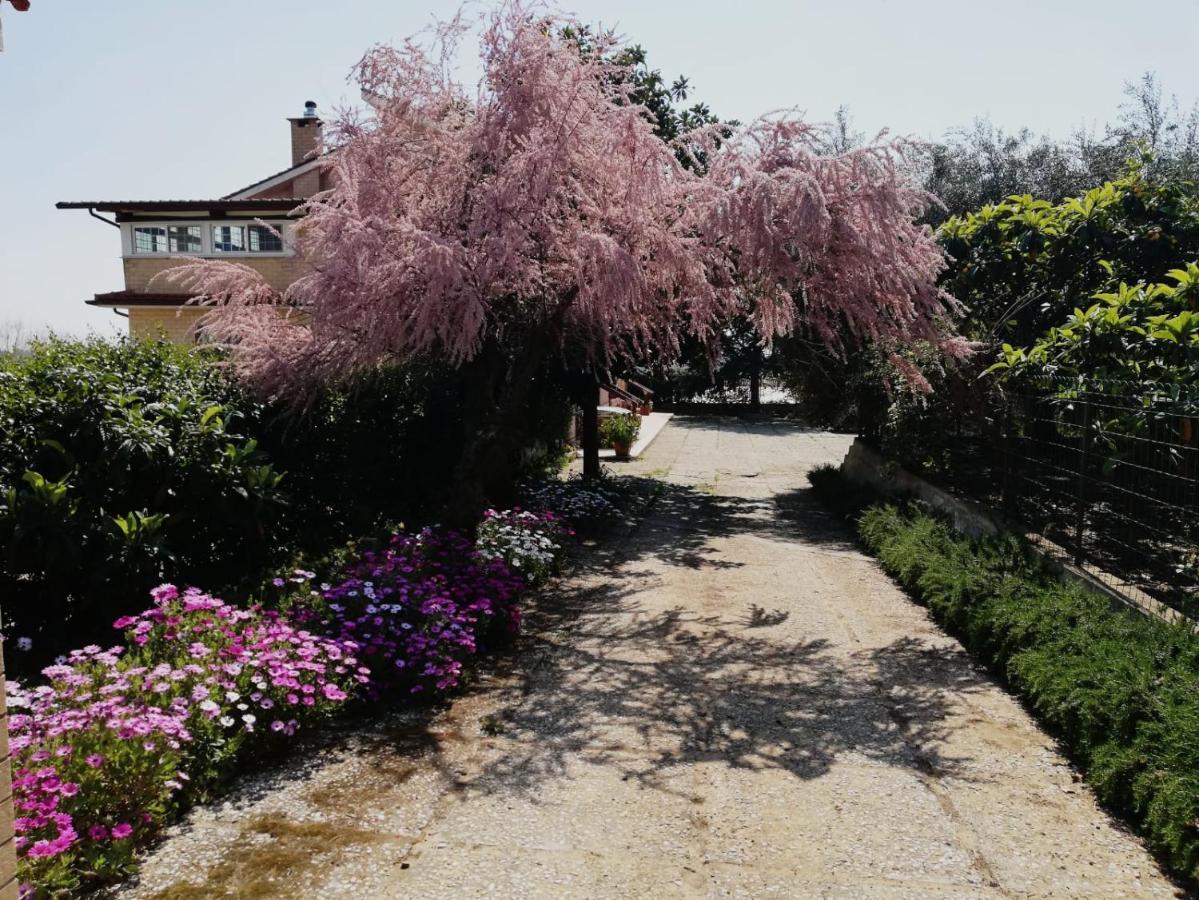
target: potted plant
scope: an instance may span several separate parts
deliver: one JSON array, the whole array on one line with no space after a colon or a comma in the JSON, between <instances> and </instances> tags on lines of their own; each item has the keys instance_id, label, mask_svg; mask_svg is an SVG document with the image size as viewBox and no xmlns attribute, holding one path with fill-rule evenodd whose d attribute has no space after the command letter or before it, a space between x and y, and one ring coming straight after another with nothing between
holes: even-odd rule
<instances>
[{"instance_id":1,"label":"potted plant","mask_svg":"<svg viewBox=\"0 0 1199 900\"><path fill-rule=\"evenodd\" d=\"M625 459L629 457L631 448L639 432L640 421L637 415L630 413L610 416L605 419L601 427L601 436L606 444L610 444L615 451L617 458Z\"/></svg>"}]
</instances>

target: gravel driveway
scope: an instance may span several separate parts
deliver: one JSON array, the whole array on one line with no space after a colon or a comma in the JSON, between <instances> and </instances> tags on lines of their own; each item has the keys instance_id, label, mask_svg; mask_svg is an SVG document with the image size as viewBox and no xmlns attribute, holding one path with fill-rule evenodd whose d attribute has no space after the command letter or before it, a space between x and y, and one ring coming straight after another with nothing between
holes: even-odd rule
<instances>
[{"instance_id":1,"label":"gravel driveway","mask_svg":"<svg viewBox=\"0 0 1199 900\"><path fill-rule=\"evenodd\" d=\"M666 485L648 517L624 541L610 541L537 601L519 652L492 664L480 682L443 712L410 712L329 742L303 762L245 780L223 804L197 811L150 857L128 897L412 897L1172 897L1174 889L1136 839L1110 820L1031 718L865 556L811 498L803 475L812 465L841 459L850 438L785 425L676 417L642 459L624 469L661 478Z\"/></svg>"}]
</instances>

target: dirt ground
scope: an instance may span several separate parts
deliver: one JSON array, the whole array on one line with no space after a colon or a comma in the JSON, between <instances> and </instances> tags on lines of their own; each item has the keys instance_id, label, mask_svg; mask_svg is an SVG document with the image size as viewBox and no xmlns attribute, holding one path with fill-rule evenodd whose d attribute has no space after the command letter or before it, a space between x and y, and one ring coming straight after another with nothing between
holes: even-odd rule
<instances>
[{"instance_id":1,"label":"dirt ground","mask_svg":"<svg viewBox=\"0 0 1199 900\"><path fill-rule=\"evenodd\" d=\"M445 711L413 711L339 737L301 761L243 781L224 803L195 811L146 862L140 881L120 893L136 898L395 897L1172 897L1177 893L1136 838L1109 819L1029 715L892 583L811 498L804 475L811 466L841 459L850 439L789 425L684 417L673 420L643 458L622 468L661 479L665 487L640 527L582 555L581 564L537 599L518 652L493 661L479 681Z\"/></svg>"}]
</instances>

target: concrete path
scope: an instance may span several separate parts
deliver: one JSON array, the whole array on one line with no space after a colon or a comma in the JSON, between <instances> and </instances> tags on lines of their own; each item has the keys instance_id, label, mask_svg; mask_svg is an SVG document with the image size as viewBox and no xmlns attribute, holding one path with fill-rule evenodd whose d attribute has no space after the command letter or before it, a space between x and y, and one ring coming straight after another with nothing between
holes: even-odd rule
<instances>
[{"instance_id":1,"label":"concrete path","mask_svg":"<svg viewBox=\"0 0 1199 900\"><path fill-rule=\"evenodd\" d=\"M824 514L807 492L805 470L842 457L849 439L782 425L676 418L642 459L625 467L667 482L653 512L616 552L604 552L538 602L521 649L447 711L427 719L416 713L334 743L314 760L245 784L227 803L195 814L149 862L134 896L153 897L804 897L1168 897L1176 894L1136 839L1109 820L1030 717L854 547L846 530Z\"/></svg>"}]
</instances>

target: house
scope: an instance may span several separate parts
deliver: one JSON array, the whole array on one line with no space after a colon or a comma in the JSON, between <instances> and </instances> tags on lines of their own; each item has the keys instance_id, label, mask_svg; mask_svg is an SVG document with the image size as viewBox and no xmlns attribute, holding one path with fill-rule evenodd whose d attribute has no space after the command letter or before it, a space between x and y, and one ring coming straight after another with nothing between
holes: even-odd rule
<instances>
[{"instance_id":1,"label":"house","mask_svg":"<svg viewBox=\"0 0 1199 900\"><path fill-rule=\"evenodd\" d=\"M256 269L274 288L285 289L300 275L302 263L294 254L291 236L297 221L296 208L306 199L329 187L329 175L321 165L322 125L314 102L308 101L301 116L289 118L291 159L290 167L214 200L73 201L56 203L58 209L80 209L120 231L125 290L94 295L87 305L109 309L127 318L130 336L151 338L164 337L177 342L193 342L193 326L204 309L186 305L190 296L178 287L152 279L161 272L179 264L179 257L231 259Z\"/></svg>"}]
</instances>

